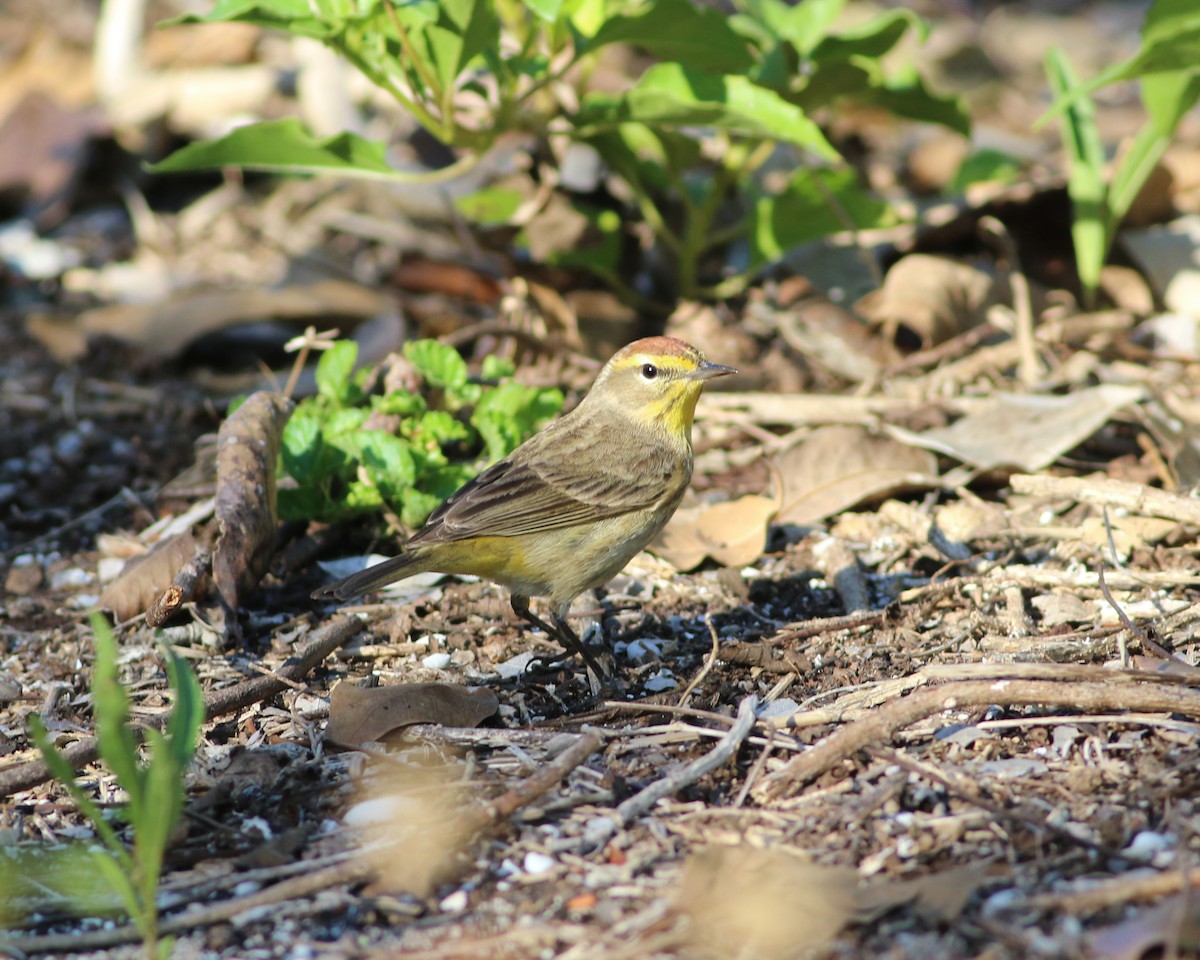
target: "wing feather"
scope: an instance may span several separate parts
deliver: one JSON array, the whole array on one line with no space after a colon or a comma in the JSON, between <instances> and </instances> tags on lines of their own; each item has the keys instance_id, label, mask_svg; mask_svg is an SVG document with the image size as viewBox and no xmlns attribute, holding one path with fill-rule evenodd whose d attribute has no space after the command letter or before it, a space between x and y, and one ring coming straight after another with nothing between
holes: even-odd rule
<instances>
[{"instance_id":1,"label":"wing feather","mask_svg":"<svg viewBox=\"0 0 1200 960\"><path fill-rule=\"evenodd\" d=\"M436 509L422 529L409 541L413 544L465 539L478 536L519 536L589 523L652 507L680 491L690 481L690 471L678 455L656 444L640 452L629 452L614 463L598 464L593 442L583 443L581 438L596 436L586 423L575 423L574 429L563 431L561 420L510 455L484 470Z\"/></svg>"}]
</instances>

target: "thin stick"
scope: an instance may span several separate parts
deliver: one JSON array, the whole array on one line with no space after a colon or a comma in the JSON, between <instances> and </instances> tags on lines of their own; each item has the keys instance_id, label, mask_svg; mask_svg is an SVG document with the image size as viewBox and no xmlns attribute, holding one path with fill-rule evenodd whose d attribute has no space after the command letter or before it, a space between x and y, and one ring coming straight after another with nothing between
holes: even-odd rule
<instances>
[{"instance_id":1,"label":"thin stick","mask_svg":"<svg viewBox=\"0 0 1200 960\"><path fill-rule=\"evenodd\" d=\"M719 651L719 637L710 617L707 613L704 619L709 631L712 644L710 653L703 667L691 680L683 692L677 704L678 707L685 707L692 693L712 669L717 660Z\"/></svg>"},{"instance_id":2,"label":"thin stick","mask_svg":"<svg viewBox=\"0 0 1200 960\"><path fill-rule=\"evenodd\" d=\"M757 697L752 694L744 699L739 706L736 724L726 732L709 753L652 784L620 804L616 809L617 819L625 826L634 819L650 810L658 800L673 794L721 766L734 756L753 728L756 717Z\"/></svg>"},{"instance_id":3,"label":"thin stick","mask_svg":"<svg viewBox=\"0 0 1200 960\"><path fill-rule=\"evenodd\" d=\"M1142 684L1094 682L1059 683L1051 681L1010 680L1006 681L962 681L916 691L901 699L887 704L835 732L792 760L782 769L766 778L766 797L776 798L795 791L871 744L887 743L903 728L948 709L996 705L1003 707L1036 705L1076 709L1089 713L1131 711L1157 713L1178 713L1200 718L1200 692L1155 681Z\"/></svg>"}]
</instances>

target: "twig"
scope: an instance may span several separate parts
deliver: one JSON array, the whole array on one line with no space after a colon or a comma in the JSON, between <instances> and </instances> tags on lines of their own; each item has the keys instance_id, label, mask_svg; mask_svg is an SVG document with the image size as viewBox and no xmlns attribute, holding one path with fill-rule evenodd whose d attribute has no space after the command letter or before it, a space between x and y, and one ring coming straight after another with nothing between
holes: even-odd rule
<instances>
[{"instance_id":1,"label":"twig","mask_svg":"<svg viewBox=\"0 0 1200 960\"><path fill-rule=\"evenodd\" d=\"M198 583L208 573L211 559L211 551L197 544L192 557L180 568L169 587L155 599L145 613L145 623L152 628L162 626L182 605L194 597Z\"/></svg>"},{"instance_id":2,"label":"twig","mask_svg":"<svg viewBox=\"0 0 1200 960\"><path fill-rule=\"evenodd\" d=\"M364 623L357 618L342 616L316 630L310 640L278 669L275 676L256 677L230 687L210 692L205 698L205 715L207 721L232 713L273 696L288 688L288 684L302 679L330 654L362 629ZM34 787L52 777L49 770L40 758L0 770L0 798ZM95 761L99 757L96 737L87 737L66 746L62 751L68 762L77 769ZM169 715L165 712L145 719L143 726L162 730Z\"/></svg>"},{"instance_id":3,"label":"twig","mask_svg":"<svg viewBox=\"0 0 1200 960\"><path fill-rule=\"evenodd\" d=\"M678 707L685 707L692 693L712 669L718 658L720 645L719 637L709 614L705 614L704 620L709 631L712 643L711 650L702 669L698 672L688 684L682 694L677 704Z\"/></svg>"},{"instance_id":4,"label":"twig","mask_svg":"<svg viewBox=\"0 0 1200 960\"><path fill-rule=\"evenodd\" d=\"M1136 483L1102 478L1056 477L1037 475L1014 474L1009 480L1014 492L1034 495L1067 499L1078 502L1119 507L1144 516L1155 516L1200 526L1200 500Z\"/></svg>"},{"instance_id":5,"label":"twig","mask_svg":"<svg viewBox=\"0 0 1200 960\"><path fill-rule=\"evenodd\" d=\"M1047 706L1076 709L1091 713L1123 711L1179 713L1200 718L1200 691L1179 688L1159 681L1143 683L1111 683L1100 681L1068 683L1041 681L1010 680L1006 681L963 681L920 690L880 708L835 732L792 760L782 769L766 778L764 794L773 800L810 782L869 745L889 742L896 733L911 724L949 709L996 705L1003 707L1024 706Z\"/></svg>"},{"instance_id":6,"label":"twig","mask_svg":"<svg viewBox=\"0 0 1200 960\"><path fill-rule=\"evenodd\" d=\"M736 723L722 737L709 753L657 781L621 803L616 810L618 821L624 826L651 809L658 800L671 795L716 769L733 757L753 729L756 717L757 697L752 694L744 699L739 706Z\"/></svg>"},{"instance_id":7,"label":"twig","mask_svg":"<svg viewBox=\"0 0 1200 960\"><path fill-rule=\"evenodd\" d=\"M552 788L565 779L569 773L581 765L602 746L602 738L596 733L586 730L574 743L540 771L498 797L477 808L467 819L468 826L475 831L502 821Z\"/></svg>"}]
</instances>

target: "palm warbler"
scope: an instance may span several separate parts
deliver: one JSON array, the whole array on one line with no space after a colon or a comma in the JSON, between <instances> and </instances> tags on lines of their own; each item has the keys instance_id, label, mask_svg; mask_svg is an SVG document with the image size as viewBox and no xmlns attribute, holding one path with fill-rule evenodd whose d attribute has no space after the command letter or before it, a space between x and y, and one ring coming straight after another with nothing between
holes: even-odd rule
<instances>
[{"instance_id":1,"label":"palm warbler","mask_svg":"<svg viewBox=\"0 0 1200 960\"><path fill-rule=\"evenodd\" d=\"M478 576L508 587L514 612L581 656L597 676L604 673L565 619L575 597L610 580L652 539L674 513L690 481L693 465L691 430L696 402L706 380L736 372L733 368L709 362L697 348L675 338L650 337L627 345L611 358L579 405L461 487L431 515L400 555L314 591L313 598L346 600L396 580L427 571ZM536 596L550 598L552 627L530 612L529 599Z\"/></svg>"}]
</instances>

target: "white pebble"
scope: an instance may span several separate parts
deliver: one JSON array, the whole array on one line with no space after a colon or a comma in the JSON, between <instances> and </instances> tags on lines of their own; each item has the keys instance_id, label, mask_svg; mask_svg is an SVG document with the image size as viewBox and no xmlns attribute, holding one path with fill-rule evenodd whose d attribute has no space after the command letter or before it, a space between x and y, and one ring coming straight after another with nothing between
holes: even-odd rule
<instances>
[{"instance_id":1,"label":"white pebble","mask_svg":"<svg viewBox=\"0 0 1200 960\"><path fill-rule=\"evenodd\" d=\"M449 666L451 662L451 657L449 653L441 652L426 655L422 660L422 665L428 668L438 670L442 670Z\"/></svg>"},{"instance_id":2,"label":"white pebble","mask_svg":"<svg viewBox=\"0 0 1200 960\"><path fill-rule=\"evenodd\" d=\"M555 867L556 861L551 857L545 854L538 852L528 852L523 861L523 869L527 874L536 876L547 872Z\"/></svg>"},{"instance_id":3,"label":"white pebble","mask_svg":"<svg viewBox=\"0 0 1200 960\"><path fill-rule=\"evenodd\" d=\"M678 685L677 681L673 676L670 671L664 668L644 683L644 688L648 693L660 692L676 688Z\"/></svg>"},{"instance_id":4,"label":"white pebble","mask_svg":"<svg viewBox=\"0 0 1200 960\"><path fill-rule=\"evenodd\" d=\"M468 896L465 890L459 889L448 895L439 902L439 907L443 912L450 913L457 913L463 911L468 905Z\"/></svg>"}]
</instances>

